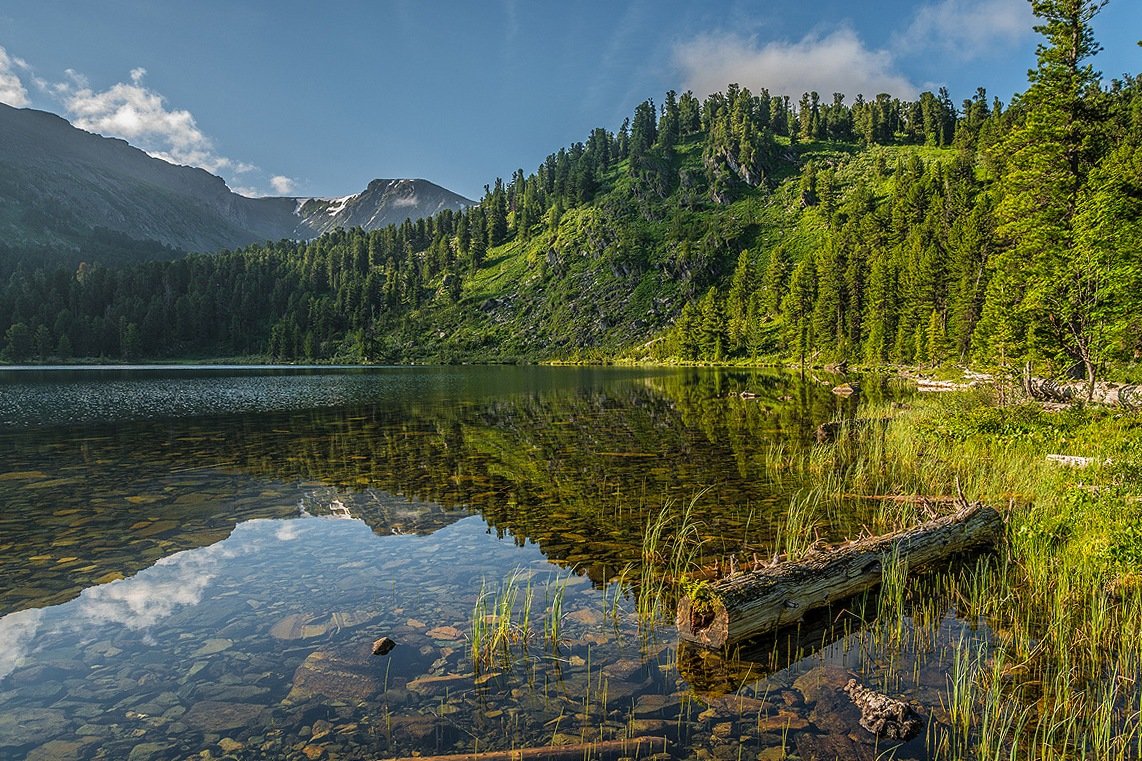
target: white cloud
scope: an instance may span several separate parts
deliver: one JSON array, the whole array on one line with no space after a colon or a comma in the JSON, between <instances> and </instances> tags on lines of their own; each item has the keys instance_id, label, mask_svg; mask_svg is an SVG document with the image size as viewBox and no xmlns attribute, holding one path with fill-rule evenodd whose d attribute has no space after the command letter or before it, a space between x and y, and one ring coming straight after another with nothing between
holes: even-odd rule
<instances>
[{"instance_id":1,"label":"white cloud","mask_svg":"<svg viewBox=\"0 0 1142 761\"><path fill-rule=\"evenodd\" d=\"M235 168L237 164L216 151L211 140L198 126L190 110L169 108L165 97L144 85L145 69L136 67L130 73L130 83L120 82L103 91L94 91L83 76L71 70L66 72L70 81L58 84L55 89L73 123L80 128L106 135L124 138L152 155L174 163L200 167L214 173Z\"/></svg>"},{"instance_id":2,"label":"white cloud","mask_svg":"<svg viewBox=\"0 0 1142 761\"><path fill-rule=\"evenodd\" d=\"M283 195L287 195L293 192L297 186L293 179L283 175L277 175L270 178L270 184L276 194Z\"/></svg>"},{"instance_id":3,"label":"white cloud","mask_svg":"<svg viewBox=\"0 0 1142 761\"><path fill-rule=\"evenodd\" d=\"M18 58L10 57L5 49L0 45L0 103L4 103L14 107L21 108L28 106L30 102L27 91L20 77L14 70L18 68L26 70L28 65Z\"/></svg>"},{"instance_id":4,"label":"white cloud","mask_svg":"<svg viewBox=\"0 0 1142 761\"><path fill-rule=\"evenodd\" d=\"M808 91L816 91L826 98L834 92L846 93L850 102L859 93L869 98L883 91L902 98L914 98L919 90L909 79L897 70L890 51L869 49L852 28L842 27L823 36L811 34L796 42L774 41L762 43L733 34L707 34L675 46L674 60L682 75L684 88L692 90L700 97L722 90L730 83L737 83L756 92L764 87L774 95L789 95L795 98Z\"/></svg>"},{"instance_id":5,"label":"white cloud","mask_svg":"<svg viewBox=\"0 0 1142 761\"><path fill-rule=\"evenodd\" d=\"M960 60L977 59L1022 41L1033 34L1034 17L1030 4L1024 0L940 0L919 7L907 29L895 36L893 48L907 53L936 52L950 55Z\"/></svg>"}]
</instances>

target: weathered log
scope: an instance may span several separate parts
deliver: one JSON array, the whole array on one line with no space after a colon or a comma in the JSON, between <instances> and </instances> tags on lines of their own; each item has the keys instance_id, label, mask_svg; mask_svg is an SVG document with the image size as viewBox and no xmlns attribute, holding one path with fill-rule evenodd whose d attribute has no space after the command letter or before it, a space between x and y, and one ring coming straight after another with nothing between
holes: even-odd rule
<instances>
[{"instance_id":1,"label":"weathered log","mask_svg":"<svg viewBox=\"0 0 1142 761\"><path fill-rule=\"evenodd\" d=\"M1093 389L1087 381L1069 382L1058 382L1048 379L1029 377L1024 380L1026 390L1031 397L1037 400L1063 403L1084 402L1135 409L1142 408L1142 385L1128 385L1105 382L1095 383Z\"/></svg>"},{"instance_id":2,"label":"weathered log","mask_svg":"<svg viewBox=\"0 0 1142 761\"><path fill-rule=\"evenodd\" d=\"M883 558L895 553L911 572L955 554L994 543L1003 528L1003 519L995 509L978 503L969 505L961 501L962 507L956 512L892 534L853 541L841 546L812 553L804 559L779 563L745 572L699 588L694 599L684 595L677 608L676 625L682 638L709 647L717 648L764 634L799 620L809 611L829 603L842 600L879 585L882 580Z\"/></svg>"},{"instance_id":3,"label":"weathered log","mask_svg":"<svg viewBox=\"0 0 1142 761\"><path fill-rule=\"evenodd\" d=\"M909 704L861 685L854 679L850 679L844 688L844 692L849 695L853 702L861 711L860 725L878 737L894 740L908 740L917 735L923 726L923 722Z\"/></svg>"},{"instance_id":4,"label":"weathered log","mask_svg":"<svg viewBox=\"0 0 1142 761\"><path fill-rule=\"evenodd\" d=\"M535 747L509 750L427 756L413 756L389 759L389 761L524 761L531 759L550 759L554 761L579 761L583 759L602 759L624 757L641 758L657 753L667 753L667 740L663 737L637 737L603 741Z\"/></svg>"},{"instance_id":5,"label":"weathered log","mask_svg":"<svg viewBox=\"0 0 1142 761\"><path fill-rule=\"evenodd\" d=\"M1077 468L1085 468L1098 463L1095 458L1071 455L1051 454L1046 454L1046 460L1063 466ZM1104 462L1108 463L1111 461L1107 460Z\"/></svg>"}]
</instances>

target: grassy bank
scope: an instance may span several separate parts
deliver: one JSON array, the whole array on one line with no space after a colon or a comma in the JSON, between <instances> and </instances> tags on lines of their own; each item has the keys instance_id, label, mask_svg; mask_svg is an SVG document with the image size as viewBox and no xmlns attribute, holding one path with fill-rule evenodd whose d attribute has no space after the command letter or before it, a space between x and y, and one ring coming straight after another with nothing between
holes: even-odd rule
<instances>
[{"instance_id":1,"label":"grassy bank","mask_svg":"<svg viewBox=\"0 0 1142 761\"><path fill-rule=\"evenodd\" d=\"M1142 543L1142 415L1095 407L1049 410L1030 402L1001 404L991 390L921 396L902 408L868 403L858 414L877 423L847 426L835 442L817 447L794 466L818 477L822 502L862 495L954 496L958 484L968 496L1003 508L1007 522L1007 537L997 556L945 582L959 614L985 623L996 635L991 645L976 652L960 652L949 686L940 728L930 736L930 746L941 758L1139 758L1142 754ZM885 504L877 519L881 530L919 519L924 502ZM1047 459L1049 453L1093 458L1087 467L1067 467Z\"/></svg>"}]
</instances>

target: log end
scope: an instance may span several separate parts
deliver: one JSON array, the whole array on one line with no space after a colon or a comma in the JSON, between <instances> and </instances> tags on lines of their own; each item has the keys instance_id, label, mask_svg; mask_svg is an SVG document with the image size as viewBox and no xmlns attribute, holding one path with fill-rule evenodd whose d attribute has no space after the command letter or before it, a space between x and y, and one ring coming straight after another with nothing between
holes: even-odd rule
<instances>
[{"instance_id":1,"label":"log end","mask_svg":"<svg viewBox=\"0 0 1142 761\"><path fill-rule=\"evenodd\" d=\"M679 602L676 614L676 627L682 639L711 648L722 648L729 640L729 615L720 599L703 597L696 601L686 594Z\"/></svg>"}]
</instances>

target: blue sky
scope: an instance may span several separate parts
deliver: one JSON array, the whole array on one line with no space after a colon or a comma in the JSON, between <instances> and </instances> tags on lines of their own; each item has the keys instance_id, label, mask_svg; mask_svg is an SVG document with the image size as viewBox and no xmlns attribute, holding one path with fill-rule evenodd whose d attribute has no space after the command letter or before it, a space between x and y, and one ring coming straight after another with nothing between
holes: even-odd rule
<instances>
[{"instance_id":1,"label":"blue sky","mask_svg":"<svg viewBox=\"0 0 1142 761\"><path fill-rule=\"evenodd\" d=\"M1027 0L733 1L660 0L553 2L538 0L414 0L335 3L129 0L78 2L41 0L0 5L0 102L54 111L93 131L122 137L156 155L210 169L245 194L344 195L360 191L375 177L422 177L476 198L484 185L519 168L531 173L547 154L582 138L596 125L616 129L641 99L660 100L668 88L705 95L732 81L797 96L806 89L869 96L885 91L904 97L946 85L957 104L982 85L1005 102L1024 89L1038 39ZM1112 0L1094 24L1104 51L1093 62L1108 78L1142 71L1142 1Z\"/></svg>"}]
</instances>

